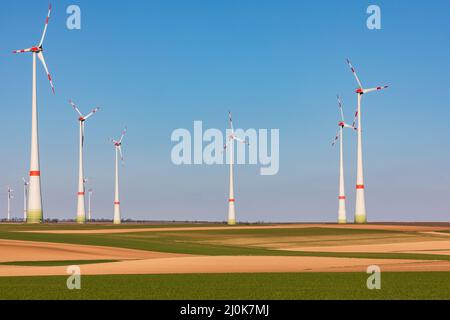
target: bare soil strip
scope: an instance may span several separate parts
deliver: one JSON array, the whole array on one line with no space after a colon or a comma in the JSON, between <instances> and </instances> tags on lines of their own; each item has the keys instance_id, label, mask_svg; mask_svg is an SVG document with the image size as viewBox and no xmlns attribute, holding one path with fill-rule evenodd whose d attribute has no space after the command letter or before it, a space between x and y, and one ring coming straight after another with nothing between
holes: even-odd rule
<instances>
[{"instance_id":1,"label":"bare soil strip","mask_svg":"<svg viewBox=\"0 0 450 320\"><path fill-rule=\"evenodd\" d=\"M72 260L119 260L142 259L152 259L179 256L185 256L180 254L163 253L121 248L82 245L57 243L10 240L6 240L0 239L0 262L29 261L49 261Z\"/></svg>"},{"instance_id":2,"label":"bare soil strip","mask_svg":"<svg viewBox=\"0 0 450 320\"><path fill-rule=\"evenodd\" d=\"M304 246L277 248L281 250L292 251L319 252L330 252L373 253L414 253L437 254L447 254L450 250L450 240L443 239L442 241L432 241L410 242L376 244L331 246L318 246L310 247Z\"/></svg>"}]
</instances>

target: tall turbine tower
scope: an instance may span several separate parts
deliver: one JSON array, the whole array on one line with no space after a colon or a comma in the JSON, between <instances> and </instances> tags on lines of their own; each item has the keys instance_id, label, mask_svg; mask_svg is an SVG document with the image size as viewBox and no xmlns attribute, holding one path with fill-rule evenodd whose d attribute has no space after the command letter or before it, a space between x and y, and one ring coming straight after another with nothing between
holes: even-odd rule
<instances>
[{"instance_id":1,"label":"tall turbine tower","mask_svg":"<svg viewBox=\"0 0 450 320\"><path fill-rule=\"evenodd\" d=\"M29 182L24 178L22 178L23 182L23 210L24 217L23 219L25 223L27 220L27 206L28 190Z\"/></svg>"},{"instance_id":2,"label":"tall turbine tower","mask_svg":"<svg viewBox=\"0 0 450 320\"><path fill-rule=\"evenodd\" d=\"M7 221L10 221L11 219L11 200L13 197L13 192L15 191L8 186L7 189Z\"/></svg>"},{"instance_id":3,"label":"tall turbine tower","mask_svg":"<svg viewBox=\"0 0 450 320\"><path fill-rule=\"evenodd\" d=\"M120 208L119 189L119 155L122 162L123 160L123 156L121 147L123 139L126 133L127 129L126 127L122 132L120 139L118 140L111 139L114 145L115 149L115 187L114 210L114 218L113 223L116 224L120 224L121 222Z\"/></svg>"},{"instance_id":4,"label":"tall turbine tower","mask_svg":"<svg viewBox=\"0 0 450 320\"><path fill-rule=\"evenodd\" d=\"M344 128L348 128L356 130L355 126L355 120L352 126L345 123L342 101L338 94L337 97L341 120L338 124L339 129L333 141L332 146L334 146L339 139L340 149L340 163L339 186L339 195L338 224L347 224L346 209L345 183L344 176L344 153L343 134Z\"/></svg>"},{"instance_id":5,"label":"tall turbine tower","mask_svg":"<svg viewBox=\"0 0 450 320\"><path fill-rule=\"evenodd\" d=\"M356 196L355 219L355 223L359 224L363 224L367 222L365 203L365 189L363 173L363 164L362 145L361 104L362 96L367 93L375 91L382 90L388 88L388 86L380 86L373 88L368 89L364 89L360 80L358 77L356 72L349 59L346 60L357 82L358 86L355 92L357 93L357 123L358 121L357 130L357 173Z\"/></svg>"},{"instance_id":6,"label":"tall turbine tower","mask_svg":"<svg viewBox=\"0 0 450 320\"><path fill-rule=\"evenodd\" d=\"M86 222L85 207L85 185L84 172L83 157L84 135L84 131L85 121L101 109L99 108L95 108L88 114L84 116L82 114L78 108L71 99L69 102L77 113L79 117L78 119L79 125L79 175L78 182L77 205L77 223L82 224Z\"/></svg>"},{"instance_id":7,"label":"tall turbine tower","mask_svg":"<svg viewBox=\"0 0 450 320\"><path fill-rule=\"evenodd\" d=\"M36 57L40 60L44 68L52 90L55 94L54 86L43 55L43 49L42 45L44 41L51 12L51 5L49 5L48 13L41 39L38 45L27 49L13 51L13 53L18 53L31 52L33 57L32 72L32 115L31 138L30 174L28 201L28 206L27 223L41 223L43 220L43 214L41 193L40 168L39 159L38 126L37 98L36 87Z\"/></svg>"},{"instance_id":8,"label":"tall turbine tower","mask_svg":"<svg viewBox=\"0 0 450 320\"><path fill-rule=\"evenodd\" d=\"M239 138L235 135L234 130L231 112L229 112L230 133L228 137L228 142L225 144L224 149L228 148L229 152L229 164L230 168L229 183L228 216L228 225L236 225L235 207L234 186L234 174L233 170L234 162L234 140L238 141L245 144L249 144L244 140Z\"/></svg>"}]
</instances>

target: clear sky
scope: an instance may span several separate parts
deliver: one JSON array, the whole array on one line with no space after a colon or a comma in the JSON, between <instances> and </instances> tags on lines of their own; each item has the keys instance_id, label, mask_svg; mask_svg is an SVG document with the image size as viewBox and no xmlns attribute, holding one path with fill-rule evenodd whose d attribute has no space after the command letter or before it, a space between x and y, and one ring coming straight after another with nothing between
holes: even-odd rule
<instances>
[{"instance_id":1,"label":"clear sky","mask_svg":"<svg viewBox=\"0 0 450 320\"><path fill-rule=\"evenodd\" d=\"M202 120L205 127L227 129L227 110L232 109L237 128L280 128L280 172L274 176L260 176L258 166L238 166L236 174L236 206L238 221L333 221L337 220L338 149L330 147L338 123L337 92L343 96L347 118L351 119L356 105L355 82L344 60L350 57L365 86L390 85L388 90L363 97L365 181L368 218L372 221L403 221L450 220L450 2L434 0L420 5L410 1L239 1L235 0L199 1L68 1L58 0L53 3L53 11L44 47L46 60L54 79L56 96L52 95L42 68L38 65L38 95L44 217L75 218L78 166L78 125L76 115L67 102L71 97L85 113L96 105L104 108L86 123L85 173L94 189L93 217L113 218L114 148L108 140L119 135L125 124L129 130L123 145L125 164L121 169L121 201L123 218L174 220L227 220L228 170L227 166L174 166L170 160L172 130L179 128L192 129L194 120ZM13 55L10 51L31 46L39 41L48 5L45 0L3 2L0 15L0 90L2 117L2 164L0 168L0 214L5 217L7 184L17 190L13 206L13 216L22 216L22 178L29 170L31 99L31 55ZM347 132L345 159L348 217L353 220L356 162L356 136ZM368 30L366 8L371 4L380 5L382 14L382 30ZM68 30L66 8L71 4L79 5L82 13L82 30Z\"/></svg>"}]
</instances>

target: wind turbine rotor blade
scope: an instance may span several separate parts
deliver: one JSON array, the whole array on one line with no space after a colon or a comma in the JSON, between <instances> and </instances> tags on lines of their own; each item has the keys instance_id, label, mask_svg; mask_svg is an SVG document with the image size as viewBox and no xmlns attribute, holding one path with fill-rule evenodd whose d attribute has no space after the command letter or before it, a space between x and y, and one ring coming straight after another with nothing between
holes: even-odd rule
<instances>
[{"instance_id":1,"label":"wind turbine rotor blade","mask_svg":"<svg viewBox=\"0 0 450 320\"><path fill-rule=\"evenodd\" d=\"M230 128L232 132L233 133L234 133L234 129L233 124L231 111L229 111L229 118Z\"/></svg>"},{"instance_id":2,"label":"wind turbine rotor blade","mask_svg":"<svg viewBox=\"0 0 450 320\"><path fill-rule=\"evenodd\" d=\"M222 151L222 154L227 150L230 145L232 141L232 139L230 139L226 144L225 143Z\"/></svg>"},{"instance_id":3,"label":"wind turbine rotor blade","mask_svg":"<svg viewBox=\"0 0 450 320\"><path fill-rule=\"evenodd\" d=\"M55 93L55 91L52 79L47 67L42 51L41 50L38 54L38 57L40 61L41 61L47 75L47 77L49 81L51 88L53 92L54 95Z\"/></svg>"},{"instance_id":4,"label":"wind turbine rotor blade","mask_svg":"<svg viewBox=\"0 0 450 320\"><path fill-rule=\"evenodd\" d=\"M121 146L116 147L118 148L121 160L123 163L124 158L123 160L123 156Z\"/></svg>"},{"instance_id":5,"label":"wind turbine rotor blade","mask_svg":"<svg viewBox=\"0 0 450 320\"><path fill-rule=\"evenodd\" d=\"M359 88L363 88L363 87L356 72L349 59L346 60L350 68L359 86Z\"/></svg>"},{"instance_id":6,"label":"wind turbine rotor blade","mask_svg":"<svg viewBox=\"0 0 450 320\"><path fill-rule=\"evenodd\" d=\"M16 54L16 53L20 53L31 52L32 50L32 48L29 48L25 49L11 51Z\"/></svg>"},{"instance_id":7,"label":"wind turbine rotor blade","mask_svg":"<svg viewBox=\"0 0 450 320\"><path fill-rule=\"evenodd\" d=\"M81 118L82 116L82 115L80 111L73 101L71 100L69 100L69 102L72 106L74 110L78 113Z\"/></svg>"},{"instance_id":8,"label":"wind turbine rotor blade","mask_svg":"<svg viewBox=\"0 0 450 320\"><path fill-rule=\"evenodd\" d=\"M338 104L339 108L342 122L345 122L343 110L343 105L341 97L338 95L337 94Z\"/></svg>"},{"instance_id":9,"label":"wind turbine rotor blade","mask_svg":"<svg viewBox=\"0 0 450 320\"><path fill-rule=\"evenodd\" d=\"M126 126L122 132L121 136L118 142L119 144L123 142L122 141L127 131L127 127Z\"/></svg>"},{"instance_id":10,"label":"wind turbine rotor blade","mask_svg":"<svg viewBox=\"0 0 450 320\"><path fill-rule=\"evenodd\" d=\"M340 132L339 129L332 143L332 146L333 148L339 139L340 135Z\"/></svg>"},{"instance_id":11,"label":"wind turbine rotor blade","mask_svg":"<svg viewBox=\"0 0 450 320\"><path fill-rule=\"evenodd\" d=\"M86 120L92 116L93 115L101 109L98 107L96 108L94 108L89 114L84 117L85 121Z\"/></svg>"},{"instance_id":12,"label":"wind turbine rotor blade","mask_svg":"<svg viewBox=\"0 0 450 320\"><path fill-rule=\"evenodd\" d=\"M46 19L44 28L43 33L41 39L39 43L39 47L42 46L42 45L44 41L47 30L48 24L50 17L52 7L50 2L48 10L48 13Z\"/></svg>"},{"instance_id":13,"label":"wind turbine rotor blade","mask_svg":"<svg viewBox=\"0 0 450 320\"><path fill-rule=\"evenodd\" d=\"M357 127L356 129L356 124L358 116L358 111L355 111L354 119L352 125L352 126L356 131Z\"/></svg>"},{"instance_id":14,"label":"wind turbine rotor blade","mask_svg":"<svg viewBox=\"0 0 450 320\"><path fill-rule=\"evenodd\" d=\"M366 93L375 91L384 90L388 88L390 86L385 85L387 86L379 86L375 88L372 88L364 90L365 93L366 91Z\"/></svg>"},{"instance_id":15,"label":"wind turbine rotor blade","mask_svg":"<svg viewBox=\"0 0 450 320\"><path fill-rule=\"evenodd\" d=\"M353 126L346 123L344 123L344 128L347 128L355 130L357 129Z\"/></svg>"},{"instance_id":16,"label":"wind turbine rotor blade","mask_svg":"<svg viewBox=\"0 0 450 320\"><path fill-rule=\"evenodd\" d=\"M239 142L243 143L244 144L250 144L248 142L240 138L234 136L233 139L238 141Z\"/></svg>"},{"instance_id":17,"label":"wind turbine rotor blade","mask_svg":"<svg viewBox=\"0 0 450 320\"><path fill-rule=\"evenodd\" d=\"M229 146L231 143L231 139L225 144L224 145L224 150L226 150Z\"/></svg>"}]
</instances>

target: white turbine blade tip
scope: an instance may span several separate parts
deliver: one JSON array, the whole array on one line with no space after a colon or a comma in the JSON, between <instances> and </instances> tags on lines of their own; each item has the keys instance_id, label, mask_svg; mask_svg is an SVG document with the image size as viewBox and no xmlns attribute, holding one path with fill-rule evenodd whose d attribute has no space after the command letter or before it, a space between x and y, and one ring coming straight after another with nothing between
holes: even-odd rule
<instances>
[{"instance_id":1,"label":"white turbine blade tip","mask_svg":"<svg viewBox=\"0 0 450 320\"><path fill-rule=\"evenodd\" d=\"M43 43L45 38L48 25L51 13L52 7L51 3L50 2L48 9L48 13L46 19L44 28L41 39L39 43L39 47L42 46Z\"/></svg>"}]
</instances>

